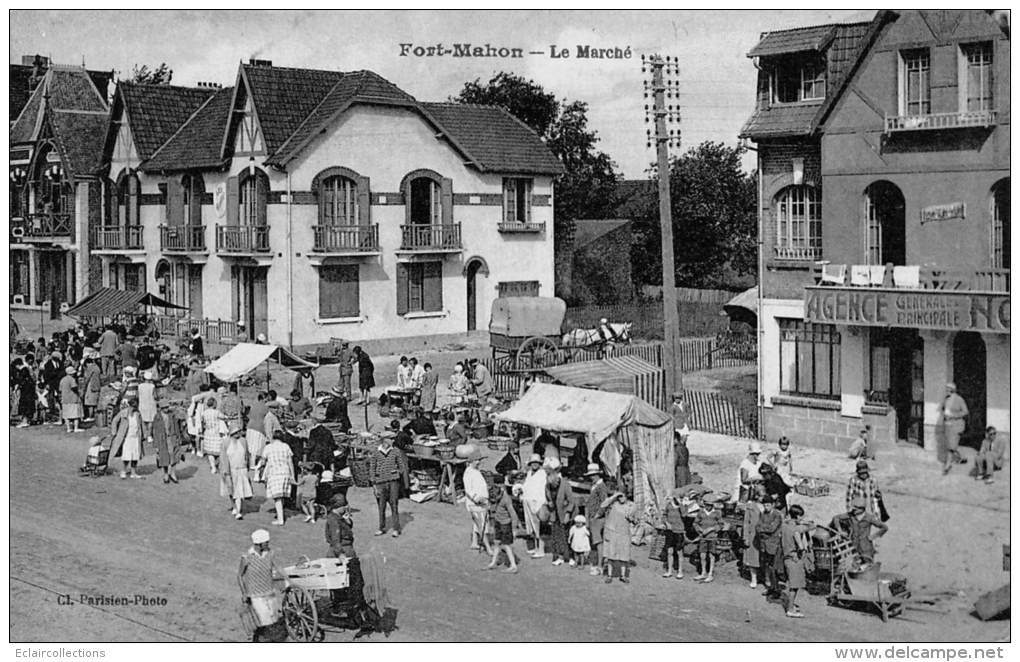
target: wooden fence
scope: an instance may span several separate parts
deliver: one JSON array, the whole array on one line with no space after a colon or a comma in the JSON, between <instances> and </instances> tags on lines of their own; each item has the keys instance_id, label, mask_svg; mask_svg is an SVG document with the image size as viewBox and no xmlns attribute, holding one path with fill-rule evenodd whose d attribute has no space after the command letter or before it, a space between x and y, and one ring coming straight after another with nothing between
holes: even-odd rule
<instances>
[{"instance_id":1,"label":"wooden fence","mask_svg":"<svg viewBox=\"0 0 1020 662\"><path fill-rule=\"evenodd\" d=\"M683 372L689 372L719 368L754 365L756 360L756 352L754 347L741 343L734 343L724 337L707 337L703 338L684 338L679 340L679 369ZM609 355L614 356L636 356L658 367L663 365L662 355L663 345L658 342L617 346Z\"/></svg>"},{"instance_id":2,"label":"wooden fence","mask_svg":"<svg viewBox=\"0 0 1020 662\"><path fill-rule=\"evenodd\" d=\"M744 398L729 398L717 392L693 390L689 389L685 392L685 400L691 411L690 427L694 430L730 435L736 437L757 438L757 410L753 393Z\"/></svg>"}]
</instances>

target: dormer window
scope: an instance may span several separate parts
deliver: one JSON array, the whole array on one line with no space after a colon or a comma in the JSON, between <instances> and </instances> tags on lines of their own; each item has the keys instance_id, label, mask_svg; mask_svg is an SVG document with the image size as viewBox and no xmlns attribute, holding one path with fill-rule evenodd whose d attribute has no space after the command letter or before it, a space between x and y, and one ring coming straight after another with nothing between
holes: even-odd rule
<instances>
[{"instance_id":1,"label":"dormer window","mask_svg":"<svg viewBox=\"0 0 1020 662\"><path fill-rule=\"evenodd\" d=\"M818 60L806 60L802 58L783 58L776 62L771 79L771 97L772 103L792 103L823 100L825 96L825 70L824 63Z\"/></svg>"}]
</instances>

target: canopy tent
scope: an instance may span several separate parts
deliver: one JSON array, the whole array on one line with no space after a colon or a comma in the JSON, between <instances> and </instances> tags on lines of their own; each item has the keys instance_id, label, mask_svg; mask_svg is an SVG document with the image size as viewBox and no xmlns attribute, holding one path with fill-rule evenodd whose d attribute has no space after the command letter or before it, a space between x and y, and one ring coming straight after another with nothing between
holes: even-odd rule
<instances>
[{"instance_id":1,"label":"canopy tent","mask_svg":"<svg viewBox=\"0 0 1020 662\"><path fill-rule=\"evenodd\" d=\"M633 453L634 500L642 508L649 502L661 509L674 486L674 460L672 419L668 414L631 395L540 383L534 383L516 404L497 415L498 420L516 423L556 432L584 433L591 450L604 441L598 456L589 459L602 462L612 474L619 476L620 460L623 448L630 448Z\"/></svg>"},{"instance_id":2,"label":"canopy tent","mask_svg":"<svg viewBox=\"0 0 1020 662\"><path fill-rule=\"evenodd\" d=\"M77 317L85 317L112 318L122 314L134 312L141 306L153 306L162 308L183 310L188 308L174 304L148 292L140 291L128 291L111 288L101 288L69 309L66 314Z\"/></svg>"},{"instance_id":3,"label":"canopy tent","mask_svg":"<svg viewBox=\"0 0 1020 662\"><path fill-rule=\"evenodd\" d=\"M665 388L665 371L636 356L622 356L603 359L563 364L546 368L544 372L556 381L568 386L593 389L636 396L654 407L664 410L667 406Z\"/></svg>"},{"instance_id":4,"label":"canopy tent","mask_svg":"<svg viewBox=\"0 0 1020 662\"><path fill-rule=\"evenodd\" d=\"M212 374L218 379L225 382L234 382L254 370L265 361L273 360L292 370L312 369L317 368L318 364L304 360L286 349L276 345L245 343L239 343L232 348L205 368L205 372Z\"/></svg>"},{"instance_id":5,"label":"canopy tent","mask_svg":"<svg viewBox=\"0 0 1020 662\"><path fill-rule=\"evenodd\" d=\"M730 317L731 321L743 322L752 327L757 327L758 303L758 288L756 286L738 294L723 305L724 314Z\"/></svg>"}]
</instances>

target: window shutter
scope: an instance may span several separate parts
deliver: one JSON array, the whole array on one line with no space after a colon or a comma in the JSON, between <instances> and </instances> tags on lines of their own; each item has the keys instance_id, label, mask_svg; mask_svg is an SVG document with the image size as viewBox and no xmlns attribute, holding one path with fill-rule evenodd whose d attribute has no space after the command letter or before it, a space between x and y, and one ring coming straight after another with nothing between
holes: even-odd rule
<instances>
[{"instance_id":1,"label":"window shutter","mask_svg":"<svg viewBox=\"0 0 1020 662\"><path fill-rule=\"evenodd\" d=\"M441 311L443 307L442 294L442 262L428 262L423 265L424 274L423 285L423 309L427 312L436 312Z\"/></svg>"},{"instance_id":2,"label":"window shutter","mask_svg":"<svg viewBox=\"0 0 1020 662\"><path fill-rule=\"evenodd\" d=\"M107 179L103 181L104 204L103 225L112 225L116 224L118 204L118 199L115 186L112 180Z\"/></svg>"},{"instance_id":3,"label":"window shutter","mask_svg":"<svg viewBox=\"0 0 1020 662\"><path fill-rule=\"evenodd\" d=\"M442 222L444 225L453 223L453 202L452 179L448 178L442 178L440 186L441 190Z\"/></svg>"},{"instance_id":4,"label":"window shutter","mask_svg":"<svg viewBox=\"0 0 1020 662\"><path fill-rule=\"evenodd\" d=\"M202 318L202 265L187 265L189 280L189 296L190 312L191 316L198 318Z\"/></svg>"},{"instance_id":5,"label":"window shutter","mask_svg":"<svg viewBox=\"0 0 1020 662\"><path fill-rule=\"evenodd\" d=\"M525 190L525 218L521 221L528 223L532 223L532 198L533 180L522 180Z\"/></svg>"},{"instance_id":6,"label":"window shutter","mask_svg":"<svg viewBox=\"0 0 1020 662\"><path fill-rule=\"evenodd\" d=\"M356 179L357 191L358 217L357 222L362 225L369 225L371 222L371 207L370 178L366 177L359 177Z\"/></svg>"},{"instance_id":7,"label":"window shutter","mask_svg":"<svg viewBox=\"0 0 1020 662\"><path fill-rule=\"evenodd\" d=\"M319 281L319 314L320 318L331 318L338 317L340 299L339 282L339 267L325 265L320 268Z\"/></svg>"},{"instance_id":8,"label":"window shutter","mask_svg":"<svg viewBox=\"0 0 1020 662\"><path fill-rule=\"evenodd\" d=\"M508 178L504 178L504 222L511 223L516 220L515 189L515 180Z\"/></svg>"},{"instance_id":9,"label":"window shutter","mask_svg":"<svg viewBox=\"0 0 1020 662\"><path fill-rule=\"evenodd\" d=\"M227 225L235 226L239 224L239 184L237 176L228 178L227 183L227 191L226 212Z\"/></svg>"},{"instance_id":10,"label":"window shutter","mask_svg":"<svg viewBox=\"0 0 1020 662\"><path fill-rule=\"evenodd\" d=\"M202 225L202 203L205 192L204 180L200 174L192 174L190 179L191 185L191 208L189 218L192 225L198 226Z\"/></svg>"},{"instance_id":11,"label":"window shutter","mask_svg":"<svg viewBox=\"0 0 1020 662\"><path fill-rule=\"evenodd\" d=\"M181 181L178 177L171 177L167 183L167 191L166 195L167 201L167 223L172 226L178 226L183 225L184 215L184 190Z\"/></svg>"},{"instance_id":12,"label":"window shutter","mask_svg":"<svg viewBox=\"0 0 1020 662\"><path fill-rule=\"evenodd\" d=\"M263 227L267 226L267 208L269 189L269 183L267 179L260 175L256 175L257 179L256 190L256 217L258 226Z\"/></svg>"},{"instance_id":13,"label":"window shutter","mask_svg":"<svg viewBox=\"0 0 1020 662\"><path fill-rule=\"evenodd\" d=\"M406 265L397 263L396 268L396 284L397 290L396 303L398 315L405 315L408 311L408 275Z\"/></svg>"},{"instance_id":14,"label":"window shutter","mask_svg":"<svg viewBox=\"0 0 1020 662\"><path fill-rule=\"evenodd\" d=\"M129 202L128 215L128 225L138 225L140 216L140 186L139 181L136 176L132 175L128 181Z\"/></svg>"},{"instance_id":15,"label":"window shutter","mask_svg":"<svg viewBox=\"0 0 1020 662\"><path fill-rule=\"evenodd\" d=\"M360 313L360 300L359 267L356 263L349 265L344 265L338 268L340 272L339 303L339 312L341 317L357 317Z\"/></svg>"}]
</instances>

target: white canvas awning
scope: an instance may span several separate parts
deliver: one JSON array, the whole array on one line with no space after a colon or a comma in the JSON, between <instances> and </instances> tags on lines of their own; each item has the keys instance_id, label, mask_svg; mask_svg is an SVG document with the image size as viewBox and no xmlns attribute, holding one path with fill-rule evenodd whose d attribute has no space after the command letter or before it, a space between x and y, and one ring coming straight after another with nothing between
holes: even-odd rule
<instances>
[{"instance_id":1,"label":"white canvas awning","mask_svg":"<svg viewBox=\"0 0 1020 662\"><path fill-rule=\"evenodd\" d=\"M312 369L317 368L318 364L309 362L299 357L288 350L279 346L248 343L240 343L232 347L229 351L206 367L205 372L212 374L222 381L233 382L252 371L262 363L268 360L276 361L285 367L293 370Z\"/></svg>"}]
</instances>

